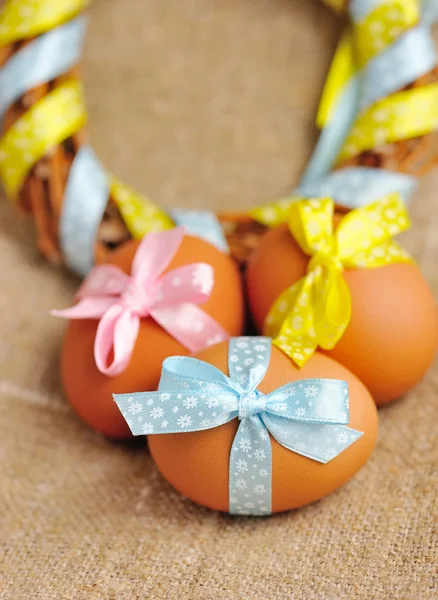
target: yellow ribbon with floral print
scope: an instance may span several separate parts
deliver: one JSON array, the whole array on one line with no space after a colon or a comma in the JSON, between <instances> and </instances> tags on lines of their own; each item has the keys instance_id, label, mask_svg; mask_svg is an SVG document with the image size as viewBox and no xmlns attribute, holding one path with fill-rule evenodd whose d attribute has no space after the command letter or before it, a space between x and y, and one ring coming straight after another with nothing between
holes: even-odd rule
<instances>
[{"instance_id":1,"label":"yellow ribbon with floral print","mask_svg":"<svg viewBox=\"0 0 438 600\"><path fill-rule=\"evenodd\" d=\"M380 99L360 111L352 128L345 140L337 160L342 162L370 149L429 134L438 128L438 83L432 83L427 85L402 90ZM360 70L382 53L386 51L394 44L403 42L403 37L420 22L421 6L420 0L383 0L364 18L354 23L352 37L348 40L354 55L356 65L352 66L350 76L353 76L354 70ZM340 47L338 61L334 63L331 72L332 85L327 88L323 97L324 103L320 108L323 118L328 112L327 103L331 109L340 92L339 88L344 84L342 80L343 72L338 73L346 64L341 59L346 52L345 48Z\"/></svg>"},{"instance_id":2,"label":"yellow ribbon with floral print","mask_svg":"<svg viewBox=\"0 0 438 600\"><path fill-rule=\"evenodd\" d=\"M327 350L332 349L340 339L348 326L351 316L351 299L349 289L343 276L344 268L374 268L398 262L411 262L411 258L391 237L409 228L410 222L401 197L397 194L391 194L376 202L349 212L340 222L334 232L333 227L334 203L330 198L299 200L292 205L289 215L289 230L304 253L310 256L306 275L282 293L273 304L265 321L264 334L274 338L274 344L302 367L318 346Z\"/></svg>"},{"instance_id":3,"label":"yellow ribbon with floral print","mask_svg":"<svg viewBox=\"0 0 438 600\"><path fill-rule=\"evenodd\" d=\"M384 0L362 20L355 24L355 42L356 56L360 67L364 66L370 60L390 46L407 31L418 23L420 18L420 0Z\"/></svg>"},{"instance_id":4,"label":"yellow ribbon with floral print","mask_svg":"<svg viewBox=\"0 0 438 600\"><path fill-rule=\"evenodd\" d=\"M0 12L0 45L7 45L22 39L36 36L56 26L69 20L78 14L88 6L90 0L6 0Z\"/></svg>"},{"instance_id":5,"label":"yellow ribbon with floral print","mask_svg":"<svg viewBox=\"0 0 438 600\"><path fill-rule=\"evenodd\" d=\"M141 239L150 232L157 231L161 231L172 228L175 224L167 213L160 208L149 199L139 194L132 188L124 184L112 176L110 186L111 194L133 239Z\"/></svg>"},{"instance_id":6,"label":"yellow ribbon with floral print","mask_svg":"<svg viewBox=\"0 0 438 600\"><path fill-rule=\"evenodd\" d=\"M21 189L32 167L52 149L85 126L87 117L82 85L77 79L70 78L57 86L22 114L0 138L0 178L8 196L13 200L17 200ZM70 21L84 10L89 4L89 0L6 0L0 11L0 46L45 34L52 29ZM108 173L102 173L101 178L106 180L112 198L115 202L130 233L134 239L140 239L151 231L159 231L173 227L174 223L168 214L148 199L143 197ZM79 177L80 170L70 170L69 177ZM33 67L31 57L27 67L30 72ZM98 177L98 166L94 165Z\"/></svg>"},{"instance_id":7,"label":"yellow ribbon with floral print","mask_svg":"<svg viewBox=\"0 0 438 600\"><path fill-rule=\"evenodd\" d=\"M87 119L81 83L73 79L67 81L52 91L23 114L8 130L0 140L0 177L9 198L15 200L32 166L37 162L52 148L82 128L85 124Z\"/></svg>"}]
</instances>

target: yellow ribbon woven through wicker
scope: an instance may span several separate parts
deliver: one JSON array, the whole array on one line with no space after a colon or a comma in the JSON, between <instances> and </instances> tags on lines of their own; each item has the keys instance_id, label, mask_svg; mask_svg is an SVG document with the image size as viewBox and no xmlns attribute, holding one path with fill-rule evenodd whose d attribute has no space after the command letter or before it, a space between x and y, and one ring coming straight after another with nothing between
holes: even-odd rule
<instances>
[{"instance_id":1,"label":"yellow ribbon woven through wicker","mask_svg":"<svg viewBox=\"0 0 438 600\"><path fill-rule=\"evenodd\" d=\"M30 170L44 154L83 127L87 118L80 82L72 79L52 91L21 116L0 140L0 175L9 196L15 200ZM344 161L370 149L386 144L425 135L438 128L438 83L400 91L378 101L360 112L339 154L339 160ZM340 45L339 54L330 75L329 97L333 98L355 72L363 68L418 23L420 16L420 0L382 0L364 19L351 25ZM89 0L7 0L0 12L0 46L42 34L76 16L88 5ZM139 239L149 231L171 227L173 222L164 210L109 175L112 195L132 236ZM279 224L288 213L295 199L287 199L281 202L258 208L252 212L254 218L268 225ZM337 10L345 10L346 0L323 0ZM330 118L330 100L323 105L319 115L322 121Z\"/></svg>"},{"instance_id":2,"label":"yellow ribbon woven through wicker","mask_svg":"<svg viewBox=\"0 0 438 600\"><path fill-rule=\"evenodd\" d=\"M428 134L438 128L438 84L432 84L395 93L374 103L360 112L340 152L338 159L340 161L353 157L367 150L387 144ZM405 35L410 29L419 23L420 15L420 0L384 0L361 21L353 25L353 33L350 40L355 61L355 69L361 69ZM346 52L346 48L341 48L341 52ZM336 79L335 74L331 76Z\"/></svg>"},{"instance_id":3,"label":"yellow ribbon woven through wicker","mask_svg":"<svg viewBox=\"0 0 438 600\"><path fill-rule=\"evenodd\" d=\"M47 152L80 130L86 124L87 114L81 82L76 79L72 79L57 87L25 112L8 130L0 140L0 176L6 192L11 200L16 200L30 170ZM0 46L42 34L72 19L87 7L89 0L7 0L0 12ZM140 239L149 232L171 228L174 224L168 214L149 199L141 195L108 174L110 192L133 239Z\"/></svg>"}]
</instances>

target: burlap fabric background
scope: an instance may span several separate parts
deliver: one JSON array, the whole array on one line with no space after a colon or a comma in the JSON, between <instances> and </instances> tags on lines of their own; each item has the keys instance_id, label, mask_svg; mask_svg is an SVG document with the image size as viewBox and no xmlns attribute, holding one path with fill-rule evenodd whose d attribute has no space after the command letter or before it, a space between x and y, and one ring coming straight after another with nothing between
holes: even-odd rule
<instances>
[{"instance_id":1,"label":"burlap fabric background","mask_svg":"<svg viewBox=\"0 0 438 600\"><path fill-rule=\"evenodd\" d=\"M0 204L0 598L10 600L119 600L144 599L243 600L258 599L327 600L355 599L422 600L435 597L437 491L436 487L438 364L406 399L382 411L379 442L373 458L351 483L330 497L303 510L266 519L237 519L203 510L180 497L158 475L145 450L114 444L88 430L74 415L63 397L58 374L58 354L64 323L48 316L49 308L68 306L77 280L46 265L35 252L32 224L20 218L2 197ZM84 69L93 143L103 161L121 177L163 204L231 209L274 199L293 187L315 141L313 121L321 86L338 34L339 24L329 10L312 0L95 0L92 6ZM438 247L437 174L424 180L412 210L414 227L405 239L438 295L437 253Z\"/></svg>"}]
</instances>

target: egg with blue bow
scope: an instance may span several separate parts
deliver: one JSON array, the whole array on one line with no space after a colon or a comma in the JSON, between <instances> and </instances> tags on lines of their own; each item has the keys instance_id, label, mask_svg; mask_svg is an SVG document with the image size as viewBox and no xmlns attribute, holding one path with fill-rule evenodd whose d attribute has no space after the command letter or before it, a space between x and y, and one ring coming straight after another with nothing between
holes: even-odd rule
<instances>
[{"instance_id":1,"label":"egg with blue bow","mask_svg":"<svg viewBox=\"0 0 438 600\"><path fill-rule=\"evenodd\" d=\"M378 424L375 405L367 389L353 374L334 360L319 353L314 354L303 369L299 369L266 337L239 337L210 347L196 354L193 358L178 356L164 360L158 391L134 394L115 394L115 400L134 435L147 434L150 453L159 471L170 484L186 497L203 506L232 514L262 516L297 508L323 498L344 484L365 465L376 443Z\"/></svg>"}]
</instances>

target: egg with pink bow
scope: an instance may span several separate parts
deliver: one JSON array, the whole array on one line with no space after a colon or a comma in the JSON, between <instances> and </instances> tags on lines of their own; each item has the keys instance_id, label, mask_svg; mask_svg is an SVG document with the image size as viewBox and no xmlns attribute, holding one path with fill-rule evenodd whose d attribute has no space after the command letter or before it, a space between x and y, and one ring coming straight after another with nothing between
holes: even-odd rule
<instances>
[{"instance_id":1,"label":"egg with pink bow","mask_svg":"<svg viewBox=\"0 0 438 600\"><path fill-rule=\"evenodd\" d=\"M61 355L61 378L67 398L81 419L94 429L111 438L127 438L131 436L129 429L112 398L112 393L154 390L158 384L163 360L170 355L187 355L242 333L244 325L244 307L242 286L239 271L230 256L202 239L186 235L183 228L174 228L166 231L149 233L141 242L133 241L127 243L112 253L108 262L94 267L80 287L73 307L52 313L69 320Z\"/></svg>"}]
</instances>

